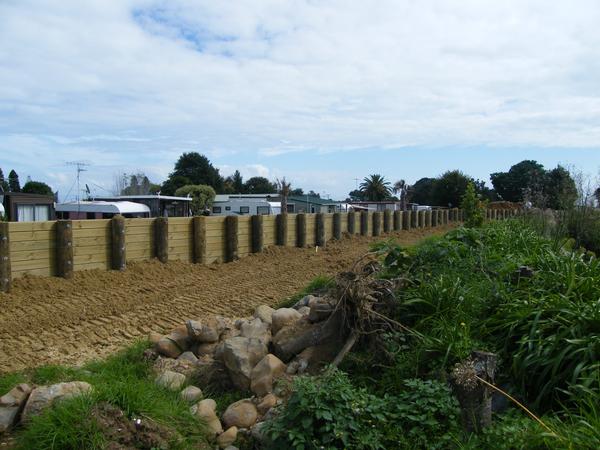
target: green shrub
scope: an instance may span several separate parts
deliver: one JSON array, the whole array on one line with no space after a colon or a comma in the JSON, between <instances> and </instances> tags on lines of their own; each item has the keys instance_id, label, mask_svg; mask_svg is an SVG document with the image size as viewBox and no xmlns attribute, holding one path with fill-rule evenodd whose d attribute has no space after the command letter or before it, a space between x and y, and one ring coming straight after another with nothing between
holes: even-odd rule
<instances>
[{"instance_id":1,"label":"green shrub","mask_svg":"<svg viewBox=\"0 0 600 450\"><path fill-rule=\"evenodd\" d=\"M465 226L470 227L478 227L483 225L485 217L485 205L479 198L477 194L473 183L469 182L462 198L460 207L464 210L465 220Z\"/></svg>"}]
</instances>

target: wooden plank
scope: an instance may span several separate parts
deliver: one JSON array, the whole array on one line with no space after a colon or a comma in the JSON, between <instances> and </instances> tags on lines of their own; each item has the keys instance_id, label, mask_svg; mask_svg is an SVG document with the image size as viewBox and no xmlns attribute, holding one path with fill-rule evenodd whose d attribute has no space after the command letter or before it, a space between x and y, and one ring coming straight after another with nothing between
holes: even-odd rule
<instances>
[{"instance_id":1,"label":"wooden plank","mask_svg":"<svg viewBox=\"0 0 600 450\"><path fill-rule=\"evenodd\" d=\"M54 230L55 228L56 221L47 221L43 222L9 222L9 233L18 232L48 231Z\"/></svg>"},{"instance_id":2,"label":"wooden plank","mask_svg":"<svg viewBox=\"0 0 600 450\"><path fill-rule=\"evenodd\" d=\"M72 220L73 230L80 229L101 229L110 227L111 219L96 219L94 220Z\"/></svg>"},{"instance_id":3,"label":"wooden plank","mask_svg":"<svg viewBox=\"0 0 600 450\"><path fill-rule=\"evenodd\" d=\"M10 232L10 242L33 241L45 241L54 241L55 233L54 229L52 230L17 232L14 233Z\"/></svg>"},{"instance_id":4,"label":"wooden plank","mask_svg":"<svg viewBox=\"0 0 600 450\"><path fill-rule=\"evenodd\" d=\"M80 256L100 254L106 254L110 255L111 251L111 245L104 245L106 246L88 247L75 247L73 251L74 256Z\"/></svg>"},{"instance_id":5,"label":"wooden plank","mask_svg":"<svg viewBox=\"0 0 600 450\"><path fill-rule=\"evenodd\" d=\"M54 240L39 240L35 241L20 241L16 242L10 241L9 248L10 246L10 252L24 251L28 251L43 250L51 251L55 248L56 244Z\"/></svg>"},{"instance_id":6,"label":"wooden plank","mask_svg":"<svg viewBox=\"0 0 600 450\"><path fill-rule=\"evenodd\" d=\"M55 269L54 257L50 258L50 257L46 259L31 260L27 261L15 261L11 263L13 273L35 269L47 269L50 276L51 269ZM52 274L54 274L54 270L52 270Z\"/></svg>"}]
</instances>

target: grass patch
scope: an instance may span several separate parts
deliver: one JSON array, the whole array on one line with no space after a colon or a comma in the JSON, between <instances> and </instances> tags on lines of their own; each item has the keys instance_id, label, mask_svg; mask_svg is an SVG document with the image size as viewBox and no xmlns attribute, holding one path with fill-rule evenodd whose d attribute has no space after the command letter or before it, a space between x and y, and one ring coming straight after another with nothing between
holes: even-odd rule
<instances>
[{"instance_id":1,"label":"grass patch","mask_svg":"<svg viewBox=\"0 0 600 450\"><path fill-rule=\"evenodd\" d=\"M18 384L27 382L28 380L26 376L20 373L10 373L8 374L0 375L0 397L8 392L15 386Z\"/></svg>"},{"instance_id":2,"label":"grass patch","mask_svg":"<svg viewBox=\"0 0 600 450\"><path fill-rule=\"evenodd\" d=\"M178 392L172 392L156 385L150 363L144 360L143 353L148 346L147 342L140 342L127 349L105 360L92 362L79 369L75 369L61 366L48 366L36 369L29 374L29 379L38 383L48 384L57 382L78 380L90 383L94 389L90 395L62 402L35 418L17 434L20 449L38 448L51 449L98 449L105 448L107 444L106 438L97 422L89 417L93 408L100 404L111 404L124 412L124 420L130 421L137 418L154 423L168 431L168 448L179 449L195 448L206 443L204 426L189 410L190 405L181 400ZM26 379L25 375L21 375L11 380L4 376L5 383Z\"/></svg>"},{"instance_id":3,"label":"grass patch","mask_svg":"<svg viewBox=\"0 0 600 450\"><path fill-rule=\"evenodd\" d=\"M319 295L324 293L333 285L333 277L321 275L313 279L307 286L297 293L281 301L274 309L283 308L287 308L291 307L300 300L307 295Z\"/></svg>"}]
</instances>

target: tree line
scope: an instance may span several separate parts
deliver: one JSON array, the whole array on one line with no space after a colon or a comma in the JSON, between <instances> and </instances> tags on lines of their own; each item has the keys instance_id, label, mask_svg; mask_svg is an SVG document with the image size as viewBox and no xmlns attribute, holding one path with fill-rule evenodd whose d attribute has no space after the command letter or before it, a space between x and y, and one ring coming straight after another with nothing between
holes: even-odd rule
<instances>
[{"instance_id":1,"label":"tree line","mask_svg":"<svg viewBox=\"0 0 600 450\"><path fill-rule=\"evenodd\" d=\"M37 181L29 180L21 187L19 177L17 173L14 169L10 171L7 179L5 179L2 168L0 168L0 187L2 192L14 192L19 193L19 192L32 194L49 195L54 195L52 188L46 183Z\"/></svg>"},{"instance_id":2,"label":"tree line","mask_svg":"<svg viewBox=\"0 0 600 450\"><path fill-rule=\"evenodd\" d=\"M472 184L478 197L487 201L530 202L533 206L562 209L573 205L578 195L577 186L569 171L559 165L555 169L547 170L538 162L531 160L525 160L514 165L506 172L496 172L491 174L492 188L486 186L485 182L478 180L458 170L448 171L436 178L425 177L418 180L412 185L408 185L403 179L392 184L379 174L375 174L365 177L359 188L350 192L347 201L384 201L388 200L399 201L405 204L409 202L423 205L455 207L459 205L470 184ZM600 201L600 189L595 192Z\"/></svg>"}]
</instances>

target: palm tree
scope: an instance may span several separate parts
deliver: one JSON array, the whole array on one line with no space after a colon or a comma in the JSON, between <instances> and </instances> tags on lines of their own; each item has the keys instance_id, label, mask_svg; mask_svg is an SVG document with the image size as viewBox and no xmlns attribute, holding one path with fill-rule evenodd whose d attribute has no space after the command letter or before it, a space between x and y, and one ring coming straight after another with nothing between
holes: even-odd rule
<instances>
[{"instance_id":1,"label":"palm tree","mask_svg":"<svg viewBox=\"0 0 600 450\"><path fill-rule=\"evenodd\" d=\"M396 194L400 193L400 198L401 208L402 210L406 210L407 191L411 187L405 182L406 181L402 179L400 180L395 182L393 186L393 190L394 194Z\"/></svg>"},{"instance_id":2,"label":"palm tree","mask_svg":"<svg viewBox=\"0 0 600 450\"><path fill-rule=\"evenodd\" d=\"M363 181L360 185L360 190L364 193L365 199L373 201L381 201L386 199L390 197L391 192L390 183L386 181L384 177L378 174L373 174L368 177L365 177Z\"/></svg>"},{"instance_id":3,"label":"palm tree","mask_svg":"<svg viewBox=\"0 0 600 450\"><path fill-rule=\"evenodd\" d=\"M286 215L287 211L287 200L290 193L291 183L286 181L284 176L281 180L277 179L278 192L281 197L281 213Z\"/></svg>"}]
</instances>

